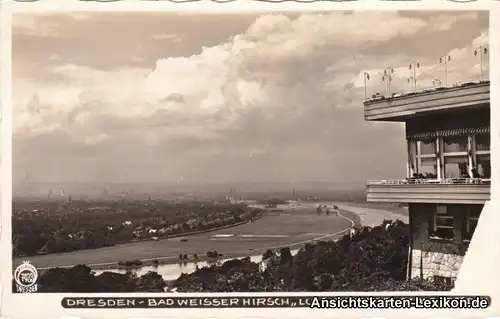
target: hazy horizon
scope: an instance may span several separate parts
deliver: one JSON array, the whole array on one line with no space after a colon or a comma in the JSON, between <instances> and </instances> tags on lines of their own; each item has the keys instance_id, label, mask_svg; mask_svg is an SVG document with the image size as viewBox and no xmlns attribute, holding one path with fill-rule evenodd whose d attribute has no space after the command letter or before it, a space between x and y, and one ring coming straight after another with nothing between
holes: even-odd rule
<instances>
[{"instance_id":1,"label":"hazy horizon","mask_svg":"<svg viewBox=\"0 0 500 319\"><path fill-rule=\"evenodd\" d=\"M476 46L488 44L488 12L470 11L334 11L322 13L255 14L103 13L13 14L13 179L15 192L42 184L162 184L166 185L272 183L295 185L311 183L328 183L334 187L364 187L367 180L406 177L406 146L403 123L364 122L364 71L371 75L367 90L368 95L385 92L385 84L381 80L384 68L391 66L395 71L391 85L393 93L411 91L409 63L419 61L418 89L431 87L434 79L444 79L443 65L438 63L439 57L448 52L452 59L448 66L448 83L479 80L479 59L472 54Z\"/></svg>"},{"instance_id":2,"label":"hazy horizon","mask_svg":"<svg viewBox=\"0 0 500 319\"><path fill-rule=\"evenodd\" d=\"M128 193L132 192L138 194L164 195L177 193L180 194L222 194L231 192L235 196L252 193L288 193L293 194L294 189L297 195L301 196L306 195L310 196L315 194L332 191L339 192L350 192L355 191L364 192L365 188L365 184L349 183L319 182L308 182L293 183L279 182L237 182L233 183L217 182L204 182L192 183L174 182L170 183L152 182L111 183L99 182L71 182L49 183L45 182L25 183L13 184L13 196L20 197L46 197L50 189L56 199L60 197L65 199L69 196L91 196L102 195L105 189L110 195L119 194L124 191ZM64 191L63 195L59 194Z\"/></svg>"}]
</instances>

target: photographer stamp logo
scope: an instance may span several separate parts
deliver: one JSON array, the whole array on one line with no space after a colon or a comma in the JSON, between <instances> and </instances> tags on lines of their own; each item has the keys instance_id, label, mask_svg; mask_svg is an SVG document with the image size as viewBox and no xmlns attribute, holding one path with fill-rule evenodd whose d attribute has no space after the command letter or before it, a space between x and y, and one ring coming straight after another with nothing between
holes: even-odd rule
<instances>
[{"instance_id":1,"label":"photographer stamp logo","mask_svg":"<svg viewBox=\"0 0 500 319\"><path fill-rule=\"evenodd\" d=\"M29 293L37 291L37 284L36 284L38 277L38 272L36 268L28 261L23 261L15 270L14 275L14 279L16 286L17 292L22 293Z\"/></svg>"}]
</instances>

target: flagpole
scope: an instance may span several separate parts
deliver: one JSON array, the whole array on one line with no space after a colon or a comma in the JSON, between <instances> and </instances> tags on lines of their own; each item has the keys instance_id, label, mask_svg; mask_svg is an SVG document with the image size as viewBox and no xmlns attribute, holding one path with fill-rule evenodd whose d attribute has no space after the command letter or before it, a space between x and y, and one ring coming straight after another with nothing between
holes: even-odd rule
<instances>
[{"instance_id":1,"label":"flagpole","mask_svg":"<svg viewBox=\"0 0 500 319\"><path fill-rule=\"evenodd\" d=\"M366 74L364 74L364 95L366 101L367 99L367 87L366 78Z\"/></svg>"},{"instance_id":2,"label":"flagpole","mask_svg":"<svg viewBox=\"0 0 500 319\"><path fill-rule=\"evenodd\" d=\"M451 61L451 56L449 54L445 54L439 58L439 62L442 63L444 63L445 79L445 87L447 87L447 62Z\"/></svg>"},{"instance_id":3,"label":"flagpole","mask_svg":"<svg viewBox=\"0 0 500 319\"><path fill-rule=\"evenodd\" d=\"M409 78L413 81L412 82L414 91L418 90L417 89L417 84L416 69L420 67L420 65L418 61L412 61L409 65L409 69L413 71L413 76Z\"/></svg>"},{"instance_id":4,"label":"flagpole","mask_svg":"<svg viewBox=\"0 0 500 319\"><path fill-rule=\"evenodd\" d=\"M483 79L483 60L482 56L487 54L488 50L487 48L481 45L480 45L474 49L474 55L479 55L480 61L480 80L482 83Z\"/></svg>"},{"instance_id":5,"label":"flagpole","mask_svg":"<svg viewBox=\"0 0 500 319\"><path fill-rule=\"evenodd\" d=\"M369 74L366 72L365 71L363 76L364 78L364 90L365 100L367 100L367 80L371 79L370 78Z\"/></svg>"},{"instance_id":6,"label":"flagpole","mask_svg":"<svg viewBox=\"0 0 500 319\"><path fill-rule=\"evenodd\" d=\"M384 73L382 77L382 81L386 81L387 79L386 90L387 90L387 94L390 94L390 84L392 80L392 78L391 74L395 73L394 72L394 69L391 67L386 67L388 68L384 69Z\"/></svg>"}]
</instances>

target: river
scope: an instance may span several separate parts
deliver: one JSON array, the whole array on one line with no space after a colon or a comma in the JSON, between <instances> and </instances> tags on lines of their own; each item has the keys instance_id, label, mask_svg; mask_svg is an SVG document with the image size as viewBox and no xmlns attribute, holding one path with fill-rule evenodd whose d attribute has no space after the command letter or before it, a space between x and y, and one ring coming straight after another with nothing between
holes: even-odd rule
<instances>
[{"instance_id":1,"label":"river","mask_svg":"<svg viewBox=\"0 0 500 319\"><path fill-rule=\"evenodd\" d=\"M206 262L189 262L187 263L171 264L167 264L155 266L147 266L132 270L137 276L141 276L145 274L150 271L156 272L162 276L164 280L168 281L177 279L181 274L186 273L190 273L194 272L197 265L199 268L209 266L210 264ZM94 270L95 274L98 275L106 271L111 272L122 273L122 274L126 273L127 269L108 269L104 270ZM256 262L262 261L262 255L258 255L250 256L251 261ZM296 249L291 251L292 255L295 255L300 249ZM222 263L236 258L231 258L227 259L220 260ZM236 259L241 259L245 257L240 257Z\"/></svg>"}]
</instances>

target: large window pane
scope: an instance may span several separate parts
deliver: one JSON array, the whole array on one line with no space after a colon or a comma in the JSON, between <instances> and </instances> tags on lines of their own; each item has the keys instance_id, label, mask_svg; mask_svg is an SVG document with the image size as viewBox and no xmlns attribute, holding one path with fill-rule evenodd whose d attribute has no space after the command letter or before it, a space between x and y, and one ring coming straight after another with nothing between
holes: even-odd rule
<instances>
[{"instance_id":1,"label":"large window pane","mask_svg":"<svg viewBox=\"0 0 500 319\"><path fill-rule=\"evenodd\" d=\"M490 150L490 134L479 134L481 135L476 135L475 140L476 138L476 151L485 151Z\"/></svg>"},{"instance_id":2,"label":"large window pane","mask_svg":"<svg viewBox=\"0 0 500 319\"><path fill-rule=\"evenodd\" d=\"M443 216L437 215L436 218L436 227L441 227L445 228L449 227L453 227L453 218L448 216Z\"/></svg>"},{"instance_id":3,"label":"large window pane","mask_svg":"<svg viewBox=\"0 0 500 319\"><path fill-rule=\"evenodd\" d=\"M430 140L426 140L418 141L417 148L418 148L417 153L419 155L425 155L436 154L436 140L434 139L428 139Z\"/></svg>"},{"instance_id":4,"label":"large window pane","mask_svg":"<svg viewBox=\"0 0 500 319\"><path fill-rule=\"evenodd\" d=\"M453 240L454 236L454 216L448 213L448 208L452 208L450 207L441 205L437 205L432 217L432 225L429 225L430 235L432 237L437 237L441 239Z\"/></svg>"},{"instance_id":5,"label":"large window pane","mask_svg":"<svg viewBox=\"0 0 500 319\"><path fill-rule=\"evenodd\" d=\"M418 173L421 174L425 175L429 174L433 175L437 174L437 166L436 159L435 157L433 158L419 158L418 161Z\"/></svg>"},{"instance_id":6,"label":"large window pane","mask_svg":"<svg viewBox=\"0 0 500 319\"><path fill-rule=\"evenodd\" d=\"M444 158L445 178L456 178L469 177L467 164L468 160L467 156L447 156Z\"/></svg>"},{"instance_id":7,"label":"large window pane","mask_svg":"<svg viewBox=\"0 0 500 319\"><path fill-rule=\"evenodd\" d=\"M446 153L459 152L466 152L468 149L468 143L467 136L454 136L452 137L446 137L443 139L444 143L444 152Z\"/></svg>"},{"instance_id":8,"label":"large window pane","mask_svg":"<svg viewBox=\"0 0 500 319\"><path fill-rule=\"evenodd\" d=\"M477 168L479 175L483 178L491 178L491 171L490 156L489 154L485 154L483 155L477 155Z\"/></svg>"}]
</instances>

